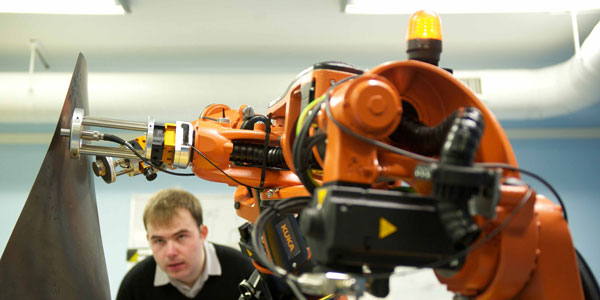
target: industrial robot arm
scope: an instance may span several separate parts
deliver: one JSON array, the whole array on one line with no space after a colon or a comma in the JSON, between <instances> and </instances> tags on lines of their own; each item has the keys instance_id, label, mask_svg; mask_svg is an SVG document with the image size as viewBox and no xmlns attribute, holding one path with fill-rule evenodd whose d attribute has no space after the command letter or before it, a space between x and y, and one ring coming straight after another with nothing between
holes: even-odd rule
<instances>
[{"instance_id":1,"label":"industrial robot arm","mask_svg":"<svg viewBox=\"0 0 600 300\"><path fill-rule=\"evenodd\" d=\"M196 121L159 124L150 119L146 124L93 118L76 109L70 129L63 129L63 135L69 136L72 156L96 155L95 173L110 183L120 174L143 175L152 180L158 171L188 175L237 187L234 197L236 213L251 223L240 228L242 249L253 259L262 279L270 286L261 296L257 296L258 276L243 283L243 299L282 299L286 297L332 299L343 294L360 294L365 290L382 297L389 293L388 280L397 265L434 268L439 280L456 294L473 299L578 299L598 290L582 285L577 255L571 239L563 209L537 193L523 182L510 144L496 119L477 97L447 70L437 67L442 38L435 36L409 38L409 60L383 64L367 71L342 63L320 63L308 68L295 79L281 98L270 103L266 115L258 115L248 106L232 109L225 105L208 105ZM86 130L90 126L142 131L146 134L127 142L112 135ZM93 145L82 140L108 140L121 144L117 148ZM421 13L412 18L434 18L433 14ZM175 171L190 167L194 174Z\"/></svg>"}]
</instances>

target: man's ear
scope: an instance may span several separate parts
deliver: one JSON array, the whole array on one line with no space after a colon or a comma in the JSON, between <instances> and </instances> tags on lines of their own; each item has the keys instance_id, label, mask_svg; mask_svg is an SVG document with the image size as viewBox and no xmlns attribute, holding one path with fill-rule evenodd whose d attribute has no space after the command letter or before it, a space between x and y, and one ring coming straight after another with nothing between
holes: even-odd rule
<instances>
[{"instance_id":1,"label":"man's ear","mask_svg":"<svg viewBox=\"0 0 600 300\"><path fill-rule=\"evenodd\" d=\"M206 225L200 225L199 229L201 237L203 238L201 239L206 239L208 233L208 229Z\"/></svg>"},{"instance_id":2,"label":"man's ear","mask_svg":"<svg viewBox=\"0 0 600 300\"><path fill-rule=\"evenodd\" d=\"M147 241L149 241L149 237L148 233L146 233L146 237Z\"/></svg>"}]
</instances>

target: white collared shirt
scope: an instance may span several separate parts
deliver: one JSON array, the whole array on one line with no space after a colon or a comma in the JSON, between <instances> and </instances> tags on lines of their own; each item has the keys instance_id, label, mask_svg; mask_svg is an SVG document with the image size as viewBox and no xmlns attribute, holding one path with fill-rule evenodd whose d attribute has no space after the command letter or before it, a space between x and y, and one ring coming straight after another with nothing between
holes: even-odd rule
<instances>
[{"instance_id":1,"label":"white collared shirt","mask_svg":"<svg viewBox=\"0 0 600 300\"><path fill-rule=\"evenodd\" d=\"M214 245L208 242L204 242L204 248L206 260L203 271L195 282L192 287L190 287L183 283L177 280L169 278L167 274L159 267L157 263L156 268L154 282L154 286L162 286L170 283L184 295L189 298L194 298L200 291L208 279L209 276L220 276L222 272L220 263L218 259Z\"/></svg>"}]
</instances>

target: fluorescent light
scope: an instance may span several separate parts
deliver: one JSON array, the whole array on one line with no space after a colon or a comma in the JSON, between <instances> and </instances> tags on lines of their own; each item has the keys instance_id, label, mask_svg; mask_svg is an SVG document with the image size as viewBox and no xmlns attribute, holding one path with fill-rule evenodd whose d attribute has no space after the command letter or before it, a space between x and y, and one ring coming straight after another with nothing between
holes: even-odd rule
<instances>
[{"instance_id":1,"label":"fluorescent light","mask_svg":"<svg viewBox=\"0 0 600 300\"><path fill-rule=\"evenodd\" d=\"M522 0L506 0L493 2L477 0L455 0L451 1L435 0L409 1L389 0L346 0L346 4L343 11L348 14L411 14L417 11L425 9L429 9L441 14L466 14L489 13L521 13L544 12L559 12L578 11L595 10L600 9L600 1L579 0L559 1L535 0L524 1Z\"/></svg>"},{"instance_id":2,"label":"fluorescent light","mask_svg":"<svg viewBox=\"0 0 600 300\"><path fill-rule=\"evenodd\" d=\"M116 0L31 0L0 0L0 13L17 13L40 14L71 14L94 15L122 15L126 13L122 5Z\"/></svg>"}]
</instances>

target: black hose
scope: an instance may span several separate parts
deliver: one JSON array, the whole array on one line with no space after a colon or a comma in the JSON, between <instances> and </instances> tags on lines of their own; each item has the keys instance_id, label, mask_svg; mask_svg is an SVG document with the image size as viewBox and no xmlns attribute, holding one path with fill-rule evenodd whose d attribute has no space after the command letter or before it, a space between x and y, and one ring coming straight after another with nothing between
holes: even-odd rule
<instances>
[{"instance_id":1,"label":"black hose","mask_svg":"<svg viewBox=\"0 0 600 300\"><path fill-rule=\"evenodd\" d=\"M248 119L244 120L241 126L241 129L246 129L251 130L254 128L254 124L258 122L262 122L266 125L264 126L268 126L272 125L269 123L271 123L269 118L263 115L257 115L253 116Z\"/></svg>"},{"instance_id":2,"label":"black hose","mask_svg":"<svg viewBox=\"0 0 600 300\"><path fill-rule=\"evenodd\" d=\"M462 166L472 166L475 155L483 134L484 126L484 122L482 114L477 108L471 107L467 107L460 110L458 115L454 120L446 138L446 141L443 146L440 161L441 164L446 164Z\"/></svg>"},{"instance_id":3,"label":"black hose","mask_svg":"<svg viewBox=\"0 0 600 300\"><path fill-rule=\"evenodd\" d=\"M456 113L453 113L438 125L434 127L428 127L417 119L409 116L403 117L400 123L394 132L388 137L397 144L402 148L426 156L439 156L444 142L448 132L456 117Z\"/></svg>"},{"instance_id":4,"label":"black hose","mask_svg":"<svg viewBox=\"0 0 600 300\"><path fill-rule=\"evenodd\" d=\"M234 142L232 152L230 156L230 160L235 163L248 164L255 166L259 166L262 165L264 157L264 145L256 144L252 143ZM289 169L286 163L281 147L269 146L267 152L266 167L271 168Z\"/></svg>"},{"instance_id":5,"label":"black hose","mask_svg":"<svg viewBox=\"0 0 600 300\"><path fill-rule=\"evenodd\" d=\"M437 207L441 222L448 236L456 248L465 248L478 237L480 231L470 215L468 204L471 197L478 192L480 186L473 186L472 182L459 183L468 179L460 180L461 174L447 171L445 166L472 166L474 158L482 136L484 125L481 112L477 108L467 107L459 110L453 121L442 148L438 174L433 187L433 194L438 200Z\"/></svg>"},{"instance_id":6,"label":"black hose","mask_svg":"<svg viewBox=\"0 0 600 300\"><path fill-rule=\"evenodd\" d=\"M426 156L439 156L448 132L457 116L456 112L453 113L435 127L429 127L420 121L416 110L408 101L402 101L403 112L402 119L394 132L388 137L400 147L415 153Z\"/></svg>"}]
</instances>

